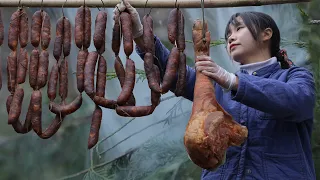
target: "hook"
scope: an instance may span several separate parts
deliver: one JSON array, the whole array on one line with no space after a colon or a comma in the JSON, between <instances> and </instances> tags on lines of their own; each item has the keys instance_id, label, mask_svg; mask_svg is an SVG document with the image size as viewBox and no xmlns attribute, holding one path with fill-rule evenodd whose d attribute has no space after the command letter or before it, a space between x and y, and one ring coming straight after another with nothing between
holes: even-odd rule
<instances>
[{"instance_id":1,"label":"hook","mask_svg":"<svg viewBox=\"0 0 320 180\"><path fill-rule=\"evenodd\" d=\"M152 8L151 6L150 9L150 10L148 14L146 15L150 15ZM146 2L146 6L148 1L148 0Z\"/></svg>"},{"instance_id":2,"label":"hook","mask_svg":"<svg viewBox=\"0 0 320 180\"><path fill-rule=\"evenodd\" d=\"M41 2L41 8L40 9L42 13L43 10L43 0Z\"/></svg>"},{"instance_id":3,"label":"hook","mask_svg":"<svg viewBox=\"0 0 320 180\"><path fill-rule=\"evenodd\" d=\"M121 14L121 12L118 6L117 5L115 6L118 10L119 14ZM124 3L124 1L122 0L121 1Z\"/></svg>"},{"instance_id":4,"label":"hook","mask_svg":"<svg viewBox=\"0 0 320 180\"><path fill-rule=\"evenodd\" d=\"M145 11L147 4L148 0L146 0L146 2L144 6L144 14L145 16Z\"/></svg>"},{"instance_id":5,"label":"hook","mask_svg":"<svg viewBox=\"0 0 320 180\"><path fill-rule=\"evenodd\" d=\"M146 0L145 6L144 9L144 13L145 15L145 10L147 6L148 0ZM152 8L151 6L149 13L146 15L150 15Z\"/></svg>"},{"instance_id":6,"label":"hook","mask_svg":"<svg viewBox=\"0 0 320 180\"><path fill-rule=\"evenodd\" d=\"M105 12L105 6L103 0L101 0L104 10Z\"/></svg>"},{"instance_id":7,"label":"hook","mask_svg":"<svg viewBox=\"0 0 320 180\"><path fill-rule=\"evenodd\" d=\"M66 5L67 0L65 0L64 4L62 6L62 14L64 18L64 10L63 12L64 8L65 3Z\"/></svg>"},{"instance_id":8,"label":"hook","mask_svg":"<svg viewBox=\"0 0 320 180\"><path fill-rule=\"evenodd\" d=\"M150 15L152 8L151 6L149 13L147 14Z\"/></svg>"},{"instance_id":9,"label":"hook","mask_svg":"<svg viewBox=\"0 0 320 180\"><path fill-rule=\"evenodd\" d=\"M21 4L21 0L19 0L18 5L18 9L21 9L22 8Z\"/></svg>"},{"instance_id":10,"label":"hook","mask_svg":"<svg viewBox=\"0 0 320 180\"><path fill-rule=\"evenodd\" d=\"M174 8L180 9L178 8L180 8L180 4L179 3L177 8L177 6L178 0L176 0L176 2L174 4Z\"/></svg>"}]
</instances>

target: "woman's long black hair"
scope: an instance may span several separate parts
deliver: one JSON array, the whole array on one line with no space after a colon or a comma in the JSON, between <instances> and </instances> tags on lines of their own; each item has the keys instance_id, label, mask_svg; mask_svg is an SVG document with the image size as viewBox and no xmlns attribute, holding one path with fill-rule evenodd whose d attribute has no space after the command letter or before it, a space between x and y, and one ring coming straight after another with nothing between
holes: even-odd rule
<instances>
[{"instance_id":1,"label":"woman's long black hair","mask_svg":"<svg viewBox=\"0 0 320 180\"><path fill-rule=\"evenodd\" d=\"M244 21L243 22L247 27L255 40L258 40L259 34L267 28L271 28L273 32L273 34L271 38L270 51L271 49L271 56L275 56L280 63L281 63L281 67L286 69L290 67L292 63L287 57L286 52L285 50L280 50L280 32L275 22L272 18L272 17L264 13L258 12L240 12L231 16L231 17L227 24L225 31L225 38L227 41L227 35L229 34L230 30L229 25L233 25L237 26L239 23L237 19L237 17L242 17L240 18Z\"/></svg>"}]
</instances>

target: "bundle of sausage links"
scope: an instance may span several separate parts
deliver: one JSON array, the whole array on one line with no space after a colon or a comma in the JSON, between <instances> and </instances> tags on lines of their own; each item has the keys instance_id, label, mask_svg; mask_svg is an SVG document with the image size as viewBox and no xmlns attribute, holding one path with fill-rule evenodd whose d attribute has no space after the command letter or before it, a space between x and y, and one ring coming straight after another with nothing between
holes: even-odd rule
<instances>
[{"instance_id":1,"label":"bundle of sausage links","mask_svg":"<svg viewBox=\"0 0 320 180\"><path fill-rule=\"evenodd\" d=\"M81 76L78 76L79 87L79 91L84 89L85 93L92 99L95 104L95 109L92 116L89 138L88 139L88 149L91 149L97 142L99 138L99 132L101 124L102 118L102 110L100 106L111 108L109 100L105 98L106 74L107 68L107 64L103 54L105 51L105 37L107 18L107 13L104 11L99 11L96 17L95 22L95 29L93 37L94 45L97 50L87 53L82 53L80 42L91 41L91 32L87 29L91 28L91 18L90 9L86 7L80 7L77 12L76 19L76 30L80 38L76 39L77 45L80 49L78 61L78 68L81 72ZM96 90L94 87L94 76L97 63L98 65L96 79ZM86 49L85 42L82 47ZM83 82L84 87L80 87ZM84 33L84 36L79 35ZM82 76L84 78L82 81ZM85 18L82 16L85 15Z\"/></svg>"},{"instance_id":2,"label":"bundle of sausage links","mask_svg":"<svg viewBox=\"0 0 320 180\"><path fill-rule=\"evenodd\" d=\"M66 100L68 93L68 58L71 47L71 23L65 16L60 17L56 24L56 34L53 53L55 60L48 79L49 54L47 50L51 40L50 29L50 18L46 12L41 9L33 14L31 28L31 43L34 48L30 54L29 75L29 83L33 90L25 123L21 124L19 120L24 93L23 89L18 85L25 82L28 64L28 54L25 48L28 42L28 20L27 15L21 7L12 15L9 30L9 39L8 44L12 52L8 56L7 70L8 74L8 89L11 94L7 100L8 121L18 133L26 133L33 129L40 138L48 138L56 133L65 117L79 109L82 103L82 91L86 93L96 105L93 114L88 143L89 150L97 143L102 116L101 107L115 110L118 115L126 117L138 117L150 115L159 104L161 95L167 92L178 70L179 63L184 63L181 67L185 68L183 21L183 15L178 9L174 9L176 16L171 14L169 18L175 20L170 23L172 28L176 24L175 28L168 29L169 34L173 34L177 39L178 48L174 47L170 55L162 85L160 83L160 77L161 69L155 60L155 49L153 31L153 20L149 13L143 17L143 38L145 46L144 67L151 92L151 101L150 105L137 106L133 91L135 84L135 62L129 58L133 51L132 23L130 14L124 10L115 21L112 34L112 49L115 55L114 68L121 87L121 91L117 99L107 99L105 95L107 66L106 60L103 56L105 49L105 40L107 13L103 11L98 12L95 22L95 31L93 37L95 51L87 52L91 42L91 12L89 8L81 5L78 9L75 19L75 29L74 33L75 43L79 50L77 58L77 88L80 94L67 105ZM41 124L42 104L42 95L41 90L48 82L47 94L50 100L49 108L52 113L56 114L55 119L43 133ZM122 40L126 59L125 69L119 56L121 42ZM183 68L179 68L179 79L177 84L182 84L185 76ZM55 102L59 82L59 89L60 102ZM0 25L0 45L2 44L1 35L2 22ZM97 65L96 85L93 83ZM181 33L177 33L177 26ZM18 54L18 40L20 47ZM179 94L177 89L175 95Z\"/></svg>"},{"instance_id":3,"label":"bundle of sausage links","mask_svg":"<svg viewBox=\"0 0 320 180\"><path fill-rule=\"evenodd\" d=\"M130 117L137 117L146 116L152 114L159 103L161 94L160 91L160 72L157 66L153 64L154 60L154 50L153 27L153 22L152 17L148 14L143 17L143 38L146 50L146 54L144 58L144 67L151 92L151 101L150 105L146 105L136 106L132 103L132 104L127 103L133 95L132 94L135 82L135 66L133 61L129 57L133 50L133 46L132 27L130 14L125 11L120 13L120 17L121 29L123 37L123 45L125 53L127 57L126 65L126 69L124 81L121 92L117 100L116 113L121 116ZM113 48L116 55L117 55L119 46L115 47L117 48ZM118 55L115 62L120 61ZM117 67L115 67L115 68L117 72ZM114 28L114 33L116 33ZM116 44L120 44L119 42ZM114 38L113 41L114 44Z\"/></svg>"},{"instance_id":4,"label":"bundle of sausage links","mask_svg":"<svg viewBox=\"0 0 320 180\"><path fill-rule=\"evenodd\" d=\"M167 93L172 85L177 73L178 73L178 79L176 83L176 87L174 92L176 96L183 96L185 91L186 81L186 56L184 52L185 48L184 22L184 16L182 12L179 8L176 8L171 10L169 14L167 27L168 31L168 38L171 43L175 45L171 50L168 60L165 73L163 79L162 89L162 93Z\"/></svg>"},{"instance_id":5,"label":"bundle of sausage links","mask_svg":"<svg viewBox=\"0 0 320 180\"><path fill-rule=\"evenodd\" d=\"M96 17L95 22L95 29L93 37L94 45L97 51L88 52L91 40L91 12L89 8L85 6L82 6L78 8L75 19L75 43L79 50L77 60L77 87L79 92L81 93L84 91L92 100L95 104L95 109L92 116L92 119L88 141L88 149L91 149L97 142L99 138L99 131L102 119L102 110L100 106L107 108L114 109L116 104L116 101L105 99L105 92L106 82L107 64L105 58L102 56L105 51L105 37L107 18L107 13L104 11L99 11ZM94 79L97 63L98 65L96 79L96 90L94 87Z\"/></svg>"},{"instance_id":6,"label":"bundle of sausage links","mask_svg":"<svg viewBox=\"0 0 320 180\"><path fill-rule=\"evenodd\" d=\"M54 129L55 133L59 128L64 118L68 115L74 112L80 108L82 103L82 95L81 93L72 101L68 104L66 100L68 93L68 61L67 57L70 55L71 45L71 24L68 18L63 16L57 20L56 27L56 38L55 36L53 55L56 61L51 70L49 79L47 93L50 100L49 107L50 111L56 115L55 119L49 128ZM59 89L60 103L53 102L55 101L57 92L58 81L59 79Z\"/></svg>"},{"instance_id":7,"label":"bundle of sausage links","mask_svg":"<svg viewBox=\"0 0 320 180\"><path fill-rule=\"evenodd\" d=\"M40 100L40 107L38 101L37 103L33 93L30 101L28 110L24 124L21 124L19 118L21 113L23 98L24 100L24 90L20 85L24 83L28 67L28 54L25 48L28 43L28 35L29 31L28 26L28 17L26 13L23 8L19 8L12 14L8 31L8 45L11 51L7 58L7 84L8 90L10 94L7 99L6 107L8 114L8 124L11 124L16 132L24 134L29 132L32 128L32 121L38 118L36 113L41 110L41 102ZM35 75L34 88L38 87L40 88L44 86L46 82L43 78L42 69L40 70L39 75L37 74L38 70L37 68L37 72L33 72ZM45 53L43 53L41 60L45 62ZM37 60L39 61L39 56ZM39 79L36 77L39 76ZM18 44L20 45L18 48Z\"/></svg>"}]
</instances>

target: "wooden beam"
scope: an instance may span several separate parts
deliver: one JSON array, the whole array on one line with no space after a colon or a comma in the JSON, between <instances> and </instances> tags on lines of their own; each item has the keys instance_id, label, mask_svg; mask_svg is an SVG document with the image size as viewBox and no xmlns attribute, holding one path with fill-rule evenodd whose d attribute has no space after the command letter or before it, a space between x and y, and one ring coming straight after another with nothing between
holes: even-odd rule
<instances>
[{"instance_id":1,"label":"wooden beam","mask_svg":"<svg viewBox=\"0 0 320 180\"><path fill-rule=\"evenodd\" d=\"M204 7L207 8L233 7L248 6L257 6L277 4L302 3L300 2L309 2L312 0L204 0ZM41 0L4 0L0 0L0 7L18 7L20 1L20 5L27 7L62 7L63 4L65 8L77 8L84 4L84 0L43 0L43 5ZM148 0L146 7L159 8L174 8L175 6L176 0ZM103 6L101 0L85 0L86 5L90 7L115 7L121 0L103 0L105 6ZM177 0L177 4L182 8L201 8L201 0ZM144 8L147 0L129 0L131 5L136 8Z\"/></svg>"}]
</instances>

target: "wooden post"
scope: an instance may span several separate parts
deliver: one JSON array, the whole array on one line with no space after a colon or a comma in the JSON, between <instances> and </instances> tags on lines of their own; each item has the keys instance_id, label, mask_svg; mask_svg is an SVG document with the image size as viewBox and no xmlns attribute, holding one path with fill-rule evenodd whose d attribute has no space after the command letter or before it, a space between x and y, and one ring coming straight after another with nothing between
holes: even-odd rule
<instances>
[{"instance_id":1,"label":"wooden post","mask_svg":"<svg viewBox=\"0 0 320 180\"><path fill-rule=\"evenodd\" d=\"M276 4L301 3L299 2L309 2L312 0L204 0L204 7L207 8L231 7L250 6L258 6ZM77 8L84 4L84 0L43 0L43 4L41 4L42 0L20 0L20 5L28 7L62 7L63 4L65 8L70 7ZM176 0L148 0L146 7L159 8L174 8L175 6ZM177 4L182 8L201 8L201 0L177 0ZM0 7L18 7L19 3L19 0L0 0ZM147 0L129 0L131 5L136 8L144 8ZM86 5L90 7L103 7L101 0L85 0ZM103 0L104 7L114 7L122 0Z\"/></svg>"}]
</instances>

